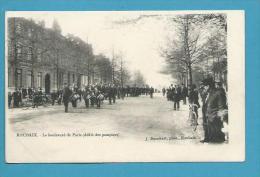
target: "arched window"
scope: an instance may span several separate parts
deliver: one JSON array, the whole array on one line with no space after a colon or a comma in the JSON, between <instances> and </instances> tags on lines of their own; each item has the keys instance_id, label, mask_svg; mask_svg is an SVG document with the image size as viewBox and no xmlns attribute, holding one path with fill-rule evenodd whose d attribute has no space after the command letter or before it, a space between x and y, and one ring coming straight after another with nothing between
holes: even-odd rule
<instances>
[{"instance_id":1,"label":"arched window","mask_svg":"<svg viewBox=\"0 0 260 177\"><path fill-rule=\"evenodd\" d=\"M39 88L40 87L41 89L42 85L42 73L40 72L38 72L37 79L37 87Z\"/></svg>"}]
</instances>

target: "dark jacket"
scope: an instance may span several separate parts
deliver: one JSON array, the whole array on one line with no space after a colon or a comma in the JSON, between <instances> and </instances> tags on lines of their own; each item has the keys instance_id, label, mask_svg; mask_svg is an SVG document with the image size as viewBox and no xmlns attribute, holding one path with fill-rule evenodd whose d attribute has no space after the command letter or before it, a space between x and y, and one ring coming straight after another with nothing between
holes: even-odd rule
<instances>
[{"instance_id":1,"label":"dark jacket","mask_svg":"<svg viewBox=\"0 0 260 177\"><path fill-rule=\"evenodd\" d=\"M213 121L217 116L218 118L218 113L223 110L226 109L227 109L226 101L226 97L222 91L214 88L210 90L208 97L206 100L206 116L207 116L209 121Z\"/></svg>"},{"instance_id":2,"label":"dark jacket","mask_svg":"<svg viewBox=\"0 0 260 177\"><path fill-rule=\"evenodd\" d=\"M63 101L65 102L69 102L70 96L72 95L72 91L68 88L70 87L65 87L63 90Z\"/></svg>"},{"instance_id":3,"label":"dark jacket","mask_svg":"<svg viewBox=\"0 0 260 177\"><path fill-rule=\"evenodd\" d=\"M188 96L188 91L187 87L183 87L181 93L181 94L183 98Z\"/></svg>"},{"instance_id":4,"label":"dark jacket","mask_svg":"<svg viewBox=\"0 0 260 177\"><path fill-rule=\"evenodd\" d=\"M173 100L175 102L177 102L181 100L181 88L180 87L176 87L174 91Z\"/></svg>"},{"instance_id":5,"label":"dark jacket","mask_svg":"<svg viewBox=\"0 0 260 177\"><path fill-rule=\"evenodd\" d=\"M200 106L199 101L198 91L196 90L191 90L189 96L189 103L192 104L196 104L196 105Z\"/></svg>"}]
</instances>

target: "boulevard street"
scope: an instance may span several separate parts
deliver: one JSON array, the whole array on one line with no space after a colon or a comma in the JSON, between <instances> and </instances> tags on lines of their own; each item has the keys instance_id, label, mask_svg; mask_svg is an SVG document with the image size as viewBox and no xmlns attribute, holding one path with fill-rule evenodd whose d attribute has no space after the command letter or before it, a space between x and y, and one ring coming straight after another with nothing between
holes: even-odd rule
<instances>
[{"instance_id":1,"label":"boulevard street","mask_svg":"<svg viewBox=\"0 0 260 177\"><path fill-rule=\"evenodd\" d=\"M37 108L23 108L9 109L10 113L9 120L11 127L15 132L20 134L25 133L37 133L38 136L42 136L42 133L62 133L73 132L75 136L82 133L111 133L118 134L119 138L135 139L140 141L151 140L163 141L163 138L180 139L187 141L199 142L199 137L203 137L202 134L201 118L199 118L199 125L197 130L193 131L188 120L189 111L188 110L188 105L184 105L180 102L180 111L173 111L173 102L167 100L160 94L155 94L153 100L149 96L131 97L127 97L123 100L117 99L115 104L109 105L106 99L99 110L95 107L85 108L84 101L79 102L77 108L72 108L71 103L69 106L69 113L64 113L64 106L62 105L49 106L45 107L41 106ZM178 141L169 141L173 143Z\"/></svg>"}]
</instances>

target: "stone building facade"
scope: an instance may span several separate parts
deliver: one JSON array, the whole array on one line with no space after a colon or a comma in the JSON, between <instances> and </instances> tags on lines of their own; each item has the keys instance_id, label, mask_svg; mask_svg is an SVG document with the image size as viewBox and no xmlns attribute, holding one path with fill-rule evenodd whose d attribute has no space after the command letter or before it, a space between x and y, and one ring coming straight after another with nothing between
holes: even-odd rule
<instances>
[{"instance_id":1,"label":"stone building facade","mask_svg":"<svg viewBox=\"0 0 260 177\"><path fill-rule=\"evenodd\" d=\"M7 37L7 53L8 75L8 88L12 89L24 87L25 88L41 88L44 92L49 93L53 90L63 89L62 88L65 82L71 85L77 85L78 87L82 87L93 82L98 80L94 75L94 63L95 57L93 54L92 46L79 38L71 35L63 36L57 23L51 28L46 28L43 22L36 22L32 20L18 17L8 18Z\"/></svg>"}]
</instances>

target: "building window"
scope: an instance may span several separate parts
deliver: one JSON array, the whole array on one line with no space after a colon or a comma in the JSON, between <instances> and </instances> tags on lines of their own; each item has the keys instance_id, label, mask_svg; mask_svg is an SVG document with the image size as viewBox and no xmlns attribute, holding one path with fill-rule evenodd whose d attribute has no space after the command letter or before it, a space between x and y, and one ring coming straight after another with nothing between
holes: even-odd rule
<instances>
[{"instance_id":1,"label":"building window","mask_svg":"<svg viewBox=\"0 0 260 177\"><path fill-rule=\"evenodd\" d=\"M42 73L40 71L37 76L37 87L39 88L40 87L41 89L42 85Z\"/></svg>"},{"instance_id":2,"label":"building window","mask_svg":"<svg viewBox=\"0 0 260 177\"><path fill-rule=\"evenodd\" d=\"M17 23L16 28L16 33L20 34L22 29L22 28L20 23Z\"/></svg>"},{"instance_id":3,"label":"building window","mask_svg":"<svg viewBox=\"0 0 260 177\"><path fill-rule=\"evenodd\" d=\"M41 49L37 49L37 61L40 62L41 62L41 54L42 50Z\"/></svg>"},{"instance_id":4,"label":"building window","mask_svg":"<svg viewBox=\"0 0 260 177\"><path fill-rule=\"evenodd\" d=\"M28 48L27 59L30 60L32 59L32 47L30 47Z\"/></svg>"},{"instance_id":5,"label":"building window","mask_svg":"<svg viewBox=\"0 0 260 177\"><path fill-rule=\"evenodd\" d=\"M32 35L32 29L28 29L28 37L31 37Z\"/></svg>"},{"instance_id":6,"label":"building window","mask_svg":"<svg viewBox=\"0 0 260 177\"><path fill-rule=\"evenodd\" d=\"M72 77L72 83L76 82L75 81L75 74L73 74Z\"/></svg>"},{"instance_id":7,"label":"building window","mask_svg":"<svg viewBox=\"0 0 260 177\"><path fill-rule=\"evenodd\" d=\"M27 71L26 82L26 86L28 87L32 87L32 71Z\"/></svg>"},{"instance_id":8,"label":"building window","mask_svg":"<svg viewBox=\"0 0 260 177\"><path fill-rule=\"evenodd\" d=\"M16 48L17 54L17 58L21 58L22 54L22 45L19 43L18 42Z\"/></svg>"},{"instance_id":9,"label":"building window","mask_svg":"<svg viewBox=\"0 0 260 177\"><path fill-rule=\"evenodd\" d=\"M17 85L15 85L19 88L22 87L22 70L21 69L17 69L16 72L16 78L17 80L16 81Z\"/></svg>"},{"instance_id":10,"label":"building window","mask_svg":"<svg viewBox=\"0 0 260 177\"><path fill-rule=\"evenodd\" d=\"M15 53L15 49L14 51L15 48L13 44L13 42L10 42L8 45L8 56L13 58Z\"/></svg>"},{"instance_id":11,"label":"building window","mask_svg":"<svg viewBox=\"0 0 260 177\"><path fill-rule=\"evenodd\" d=\"M70 85L70 73L68 71L68 85Z\"/></svg>"}]
</instances>

